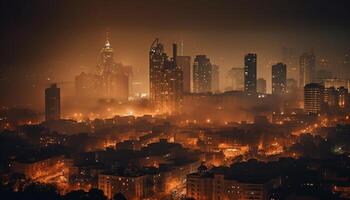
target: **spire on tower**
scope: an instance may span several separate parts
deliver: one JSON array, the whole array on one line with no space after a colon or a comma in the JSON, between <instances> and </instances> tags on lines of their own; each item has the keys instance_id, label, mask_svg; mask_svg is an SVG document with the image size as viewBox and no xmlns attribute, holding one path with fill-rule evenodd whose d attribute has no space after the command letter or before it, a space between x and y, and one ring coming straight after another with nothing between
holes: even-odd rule
<instances>
[{"instance_id":1,"label":"spire on tower","mask_svg":"<svg viewBox=\"0 0 350 200\"><path fill-rule=\"evenodd\" d=\"M106 35L105 48L111 48L111 45L109 41L110 40L109 31L108 32L107 30Z\"/></svg>"}]
</instances>

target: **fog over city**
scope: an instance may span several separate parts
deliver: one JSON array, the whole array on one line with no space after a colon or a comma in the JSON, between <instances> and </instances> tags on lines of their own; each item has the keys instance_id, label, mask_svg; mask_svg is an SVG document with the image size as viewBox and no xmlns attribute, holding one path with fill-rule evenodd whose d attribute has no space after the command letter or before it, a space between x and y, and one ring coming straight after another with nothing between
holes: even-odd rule
<instances>
[{"instance_id":1,"label":"fog over city","mask_svg":"<svg viewBox=\"0 0 350 200\"><path fill-rule=\"evenodd\" d=\"M338 0L142 0L0 0L0 199L73 200L274 200L290 199L321 200L350 199L350 5L350 1Z\"/></svg>"}]
</instances>

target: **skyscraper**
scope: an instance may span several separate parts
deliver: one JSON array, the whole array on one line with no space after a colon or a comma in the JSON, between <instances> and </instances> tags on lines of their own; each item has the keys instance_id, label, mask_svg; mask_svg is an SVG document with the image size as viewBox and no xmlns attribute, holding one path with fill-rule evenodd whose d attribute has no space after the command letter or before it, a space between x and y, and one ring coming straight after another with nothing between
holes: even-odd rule
<instances>
[{"instance_id":1,"label":"skyscraper","mask_svg":"<svg viewBox=\"0 0 350 200\"><path fill-rule=\"evenodd\" d=\"M316 66L315 55L312 53L303 53L300 58L299 85L300 87L304 87L307 84L314 82L316 77L315 78L316 74L315 69L316 71Z\"/></svg>"},{"instance_id":2,"label":"skyscraper","mask_svg":"<svg viewBox=\"0 0 350 200\"><path fill-rule=\"evenodd\" d=\"M286 65L282 63L278 63L272 66L272 94L285 94L286 92L286 85L287 69Z\"/></svg>"},{"instance_id":3,"label":"skyscraper","mask_svg":"<svg viewBox=\"0 0 350 200\"><path fill-rule=\"evenodd\" d=\"M176 61L178 67L182 70L183 74L183 92L186 93L190 93L191 91L191 57L189 56L177 56Z\"/></svg>"},{"instance_id":4,"label":"skyscraper","mask_svg":"<svg viewBox=\"0 0 350 200\"><path fill-rule=\"evenodd\" d=\"M259 93L266 94L266 80L264 78L260 78L258 79L257 80L257 92Z\"/></svg>"},{"instance_id":5,"label":"skyscraper","mask_svg":"<svg viewBox=\"0 0 350 200\"><path fill-rule=\"evenodd\" d=\"M322 105L324 100L324 86L320 84L316 83L309 83L304 86L304 109L306 113L313 114L317 114L321 112Z\"/></svg>"},{"instance_id":6,"label":"skyscraper","mask_svg":"<svg viewBox=\"0 0 350 200\"><path fill-rule=\"evenodd\" d=\"M245 64L244 71L244 80L245 90L247 94L249 94L256 93L257 89L257 55L255 54L249 53L251 54L247 54L244 59Z\"/></svg>"},{"instance_id":7,"label":"skyscraper","mask_svg":"<svg viewBox=\"0 0 350 200\"><path fill-rule=\"evenodd\" d=\"M114 51L111 45L108 36L100 53L100 58L98 63L96 73L82 73L75 77L75 85L77 97L84 98L84 101L86 98L97 99L112 99L124 101L127 101L129 96L129 77L132 73L132 69L131 66L125 66L120 63L116 63L114 60Z\"/></svg>"},{"instance_id":8,"label":"skyscraper","mask_svg":"<svg viewBox=\"0 0 350 200\"><path fill-rule=\"evenodd\" d=\"M209 58L206 57L206 55L197 55L194 60L193 69L193 92L196 93L200 93L211 92L212 76L212 66L210 62Z\"/></svg>"},{"instance_id":9,"label":"skyscraper","mask_svg":"<svg viewBox=\"0 0 350 200\"><path fill-rule=\"evenodd\" d=\"M164 53L164 49L163 45L159 42L157 37L157 39L152 43L149 54L150 69L149 67L150 85L150 99L153 103L158 104L161 98L161 91L163 83L163 74L165 62L167 58L166 54Z\"/></svg>"},{"instance_id":10,"label":"skyscraper","mask_svg":"<svg viewBox=\"0 0 350 200\"><path fill-rule=\"evenodd\" d=\"M212 92L219 92L220 90L220 85L219 70L219 66L213 64L212 67L212 78L211 76L212 82L211 86Z\"/></svg>"},{"instance_id":11,"label":"skyscraper","mask_svg":"<svg viewBox=\"0 0 350 200\"><path fill-rule=\"evenodd\" d=\"M281 50L282 55L281 60L283 63L287 65L287 79L293 79L298 80L299 74L299 63L298 65L299 59L299 55L297 55L297 53L296 49L288 47L282 47L282 52Z\"/></svg>"},{"instance_id":12,"label":"skyscraper","mask_svg":"<svg viewBox=\"0 0 350 200\"><path fill-rule=\"evenodd\" d=\"M160 43L158 39L155 39L151 46L149 54L150 69L150 99L155 106L158 111L162 113L170 113L178 110L181 105L182 100L183 88L183 74L181 69L177 65L176 59L177 55L177 45L173 43L173 58L169 59L165 53L163 45Z\"/></svg>"},{"instance_id":13,"label":"skyscraper","mask_svg":"<svg viewBox=\"0 0 350 200\"><path fill-rule=\"evenodd\" d=\"M109 41L109 38L107 37L105 44L101 51L100 56L100 60L98 66L98 71L97 75L99 75L98 82L99 91L101 92L100 95L105 98L111 98L119 100L127 100L129 95L129 79L128 81L129 76L128 72L122 64L117 64L114 60L114 51Z\"/></svg>"},{"instance_id":14,"label":"skyscraper","mask_svg":"<svg viewBox=\"0 0 350 200\"><path fill-rule=\"evenodd\" d=\"M225 90L229 90L228 91L232 90L239 91L243 91L244 89L244 68L234 68L234 67L229 70L226 79L227 77L227 81Z\"/></svg>"},{"instance_id":15,"label":"skyscraper","mask_svg":"<svg viewBox=\"0 0 350 200\"><path fill-rule=\"evenodd\" d=\"M338 92L335 87L331 87L329 88L325 88L324 93L324 101L327 106L328 110L328 112L332 112L333 111L338 110L339 106L339 99Z\"/></svg>"},{"instance_id":16,"label":"skyscraper","mask_svg":"<svg viewBox=\"0 0 350 200\"><path fill-rule=\"evenodd\" d=\"M48 121L59 120L60 118L60 88L58 88L56 84L52 84L50 87L45 89L45 120Z\"/></svg>"},{"instance_id":17,"label":"skyscraper","mask_svg":"<svg viewBox=\"0 0 350 200\"><path fill-rule=\"evenodd\" d=\"M341 87L337 89L338 95L338 100L339 98L338 104L341 109L342 109L348 106L347 104L348 102L348 89L344 87Z\"/></svg>"}]
</instances>

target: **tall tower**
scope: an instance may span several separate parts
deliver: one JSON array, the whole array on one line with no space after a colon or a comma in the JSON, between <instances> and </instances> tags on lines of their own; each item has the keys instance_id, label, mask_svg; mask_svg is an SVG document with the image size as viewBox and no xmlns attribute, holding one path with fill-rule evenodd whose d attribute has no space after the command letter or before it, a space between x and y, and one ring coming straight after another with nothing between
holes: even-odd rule
<instances>
[{"instance_id":1,"label":"tall tower","mask_svg":"<svg viewBox=\"0 0 350 200\"><path fill-rule=\"evenodd\" d=\"M247 54L244 59L245 64L244 71L244 79L245 91L247 94L251 94L256 93L257 89L257 55L255 54L249 53L251 54Z\"/></svg>"},{"instance_id":2,"label":"tall tower","mask_svg":"<svg viewBox=\"0 0 350 200\"><path fill-rule=\"evenodd\" d=\"M114 51L110 42L108 33L105 42L100 52L100 55L96 69L97 69L95 73L82 73L75 77L75 85L77 96L86 100L87 99L95 100L98 99L112 99L120 101L127 101L129 96L129 81L132 74L132 66L125 66L120 63L116 63L114 59Z\"/></svg>"},{"instance_id":3,"label":"tall tower","mask_svg":"<svg viewBox=\"0 0 350 200\"><path fill-rule=\"evenodd\" d=\"M238 91L243 91L244 89L244 68L238 68L232 67L228 72L227 77L226 75L227 82L226 87L228 88L224 89L229 91L231 90Z\"/></svg>"},{"instance_id":4,"label":"tall tower","mask_svg":"<svg viewBox=\"0 0 350 200\"><path fill-rule=\"evenodd\" d=\"M320 84L314 83L309 83L304 86L304 109L306 113L315 114L317 114L321 112L321 110L324 98L324 86Z\"/></svg>"},{"instance_id":5,"label":"tall tower","mask_svg":"<svg viewBox=\"0 0 350 200\"><path fill-rule=\"evenodd\" d=\"M150 66L149 66L150 92L149 91L150 100L157 105L158 104L160 103L161 91L164 86L163 79L163 74L165 62L167 58L166 54L164 52L164 48L157 38L153 42L150 48L149 57L149 62Z\"/></svg>"},{"instance_id":6,"label":"tall tower","mask_svg":"<svg viewBox=\"0 0 350 200\"><path fill-rule=\"evenodd\" d=\"M285 64L281 63L278 63L272 66L272 94L285 94L286 92L286 81L287 71L287 67Z\"/></svg>"},{"instance_id":7,"label":"tall tower","mask_svg":"<svg viewBox=\"0 0 350 200\"><path fill-rule=\"evenodd\" d=\"M121 64L117 64L114 60L114 51L110 42L109 36L107 33L105 44L100 53L100 60L97 69L98 69L97 78L97 91L99 91L99 98L110 98L118 100L122 100L124 101L128 100L129 92L129 75L131 74L126 67Z\"/></svg>"},{"instance_id":8,"label":"tall tower","mask_svg":"<svg viewBox=\"0 0 350 200\"><path fill-rule=\"evenodd\" d=\"M315 81L316 67L315 55L312 53L303 53L300 58L299 80L299 85L300 87L304 87L307 84L311 83Z\"/></svg>"},{"instance_id":9,"label":"tall tower","mask_svg":"<svg viewBox=\"0 0 350 200\"><path fill-rule=\"evenodd\" d=\"M107 33L105 44L101 50L100 55L100 62L98 66L98 73L102 75L105 75L109 73L110 72L114 72L115 70L114 55L114 51L110 43L109 35Z\"/></svg>"},{"instance_id":10,"label":"tall tower","mask_svg":"<svg viewBox=\"0 0 350 200\"><path fill-rule=\"evenodd\" d=\"M178 110L182 103L183 83L183 75L182 70L177 64L177 45L173 43L173 58L169 59L168 58L164 51L163 45L162 45L157 38L152 44L150 49L149 56L149 65L150 91L150 98L151 102L155 105L158 111L162 113L171 113Z\"/></svg>"},{"instance_id":11,"label":"tall tower","mask_svg":"<svg viewBox=\"0 0 350 200\"><path fill-rule=\"evenodd\" d=\"M57 87L57 84L52 84L50 87L45 89L45 120L48 121L59 120L60 118L60 88Z\"/></svg>"},{"instance_id":12,"label":"tall tower","mask_svg":"<svg viewBox=\"0 0 350 200\"><path fill-rule=\"evenodd\" d=\"M194 60L193 71L193 92L196 93L200 93L211 92L212 76L212 66L210 62L209 58L206 57L206 55L197 55Z\"/></svg>"}]
</instances>

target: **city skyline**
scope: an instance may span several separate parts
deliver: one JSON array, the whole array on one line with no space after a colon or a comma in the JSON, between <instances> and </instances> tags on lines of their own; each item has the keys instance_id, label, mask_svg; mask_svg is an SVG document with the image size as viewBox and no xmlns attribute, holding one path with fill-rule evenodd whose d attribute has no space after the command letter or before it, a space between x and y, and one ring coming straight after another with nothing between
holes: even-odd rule
<instances>
[{"instance_id":1,"label":"city skyline","mask_svg":"<svg viewBox=\"0 0 350 200\"><path fill-rule=\"evenodd\" d=\"M253 200L333 200L350 199L350 26L350 1L310 0L283 1L279 0L151 0L147 1L129 0L36 0L0 0L0 130L0 199L37 200Z\"/></svg>"},{"instance_id":2,"label":"city skyline","mask_svg":"<svg viewBox=\"0 0 350 200\"><path fill-rule=\"evenodd\" d=\"M73 74L77 74L82 71L93 71L97 63L98 51L104 41L106 32L110 32L110 38L116 53L116 61L133 66L135 70L135 84L141 86L137 88L138 92L144 93L148 92L148 54L144 52L149 48L149 43L156 37L160 38L164 44L167 52L171 50L171 43L183 44L184 53L193 58L197 55L202 54L208 55L214 63L220 66L221 70L220 86L222 91L225 87L222 81L225 73L232 67L243 67L242 56L249 52L257 53L259 57L258 77L262 77L267 80L267 92L271 94L271 78L270 67L273 63L284 62L283 47L291 50L295 65L299 63L299 55L305 52L314 51L317 63L324 59L329 63L327 69L332 69L335 77L346 78L347 68L340 65L349 50L348 31L345 25L347 12L343 12L347 5L346 1L327 7L327 0L320 3L310 1L304 5L310 9L304 9L302 1L296 1L283 6L273 1L262 6L270 12L264 17L259 17L259 21L266 22L266 28L259 24L254 16L264 13L264 9L260 9L253 15L248 15L254 11L249 9L249 4L245 2L232 3L227 1L215 3L213 9L217 11L223 11L223 15L208 16L204 15L205 20L200 22L196 14L205 12L207 2L203 3L167 2L181 10L181 5L185 6L183 18L177 20L171 15L167 15L168 20L162 19L154 19L153 23L146 10L154 11L154 1L149 5L142 3L145 8L139 13L132 8L133 2L107 3L98 4L91 2L81 9L82 15L77 17L74 12L79 6L75 4L68 4L67 16L60 18L61 9L65 6L61 2L49 1L42 4L26 4L14 13L23 13L24 16L14 14L12 11L19 7L14 3L4 2L5 8L2 22L4 29L1 48L2 64L1 80L6 84L9 79L15 79L16 74L22 77L19 84L24 86L23 93L30 92L40 94L36 88L25 88L28 83L25 77L43 76L57 82L72 82ZM131 18L125 21L120 20L120 16L128 10L134 14ZM66 83L65 88L70 97L73 92L73 85ZM278 10L282 10L289 6L290 10L280 19ZM37 19L42 15L48 15L49 11L52 18L41 21ZM87 12L91 7L100 10L100 15ZM40 100L34 95L29 100L31 105ZM299 18L293 19L292 11L300 11ZM166 28L160 28L164 21L174 25ZM36 15L32 12L41 7L47 8ZM93 18L90 25L86 24L84 17ZM247 14L238 10L240 6L244 9L248 10ZM257 8L261 4L253 1L252 5ZM134 25L139 20L143 21L142 26ZM285 18L283 25L276 22ZM74 16L75 22L69 20L69 16ZM213 21L220 21L219 25L214 25ZM191 9L194 5L202 9ZM14 102L7 98L5 103ZM115 9L121 12L108 12ZM11 22L19 25L12 27ZM296 67L286 63L288 67ZM323 21L332 25L327 26ZM0 88L3 92L7 88ZM162 13L161 9L156 11Z\"/></svg>"}]
</instances>

